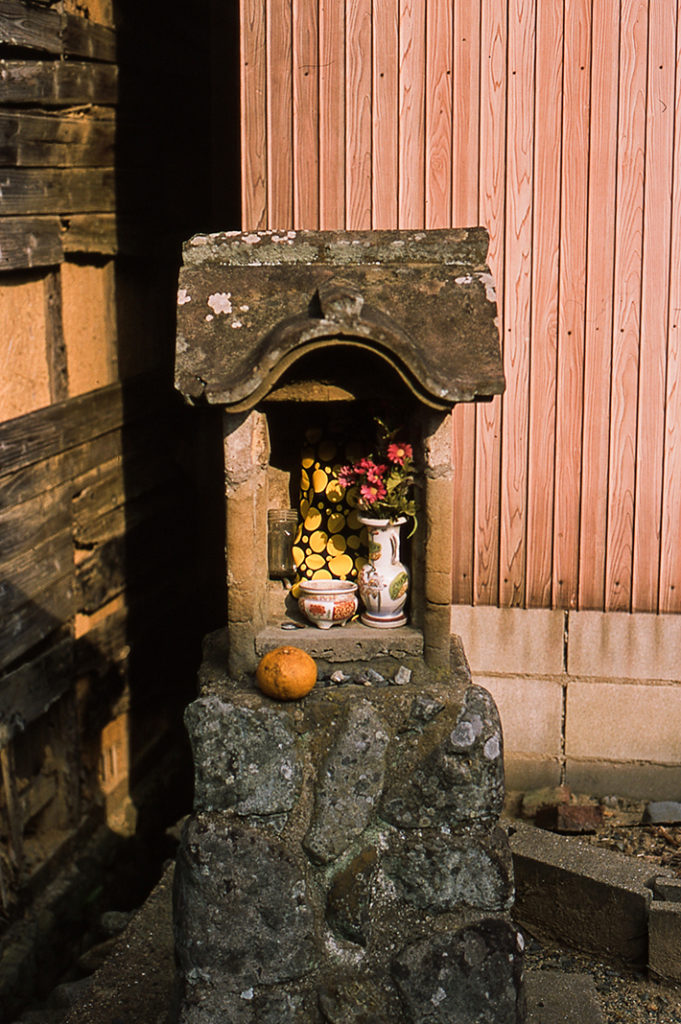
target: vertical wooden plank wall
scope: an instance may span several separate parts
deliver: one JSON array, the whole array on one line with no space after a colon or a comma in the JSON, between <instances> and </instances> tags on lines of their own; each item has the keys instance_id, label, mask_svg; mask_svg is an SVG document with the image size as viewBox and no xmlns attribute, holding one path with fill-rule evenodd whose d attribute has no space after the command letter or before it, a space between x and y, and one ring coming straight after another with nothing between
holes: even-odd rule
<instances>
[{"instance_id":1,"label":"vertical wooden plank wall","mask_svg":"<svg viewBox=\"0 0 681 1024\"><path fill-rule=\"evenodd\" d=\"M383 0L242 0L243 219L244 229L486 226L490 233L490 261L496 283L508 391L499 401L453 412L454 456L460 481L455 515L454 602L519 606L681 612L681 5L675 0Z\"/></svg>"}]
</instances>

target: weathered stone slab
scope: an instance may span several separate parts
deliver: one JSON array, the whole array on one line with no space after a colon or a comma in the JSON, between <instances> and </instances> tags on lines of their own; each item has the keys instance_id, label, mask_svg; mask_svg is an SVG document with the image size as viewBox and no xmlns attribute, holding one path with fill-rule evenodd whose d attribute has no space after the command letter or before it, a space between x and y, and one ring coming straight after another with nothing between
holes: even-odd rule
<instances>
[{"instance_id":1,"label":"weathered stone slab","mask_svg":"<svg viewBox=\"0 0 681 1024\"><path fill-rule=\"evenodd\" d=\"M649 938L648 961L649 970L657 976L677 982L681 981L681 903L655 900L651 905L649 920Z\"/></svg>"},{"instance_id":2,"label":"weathered stone slab","mask_svg":"<svg viewBox=\"0 0 681 1024\"><path fill-rule=\"evenodd\" d=\"M488 236L484 227L460 230L331 232L237 232L195 236L185 246L178 293L178 324L176 354L176 387L189 399L203 398L236 409L251 408L275 383L283 367L320 344L351 344L376 351L395 368L418 397L428 405L449 409L455 402L504 391L493 281L486 263Z\"/></svg>"},{"instance_id":3,"label":"weathered stone slab","mask_svg":"<svg viewBox=\"0 0 681 1024\"><path fill-rule=\"evenodd\" d=\"M381 816L396 826L404 828L424 828L437 825L453 826L481 818L497 818L501 811L504 794L502 734L497 710L489 693L472 685L466 692L463 708L454 720L450 708L436 716L431 727L423 730L417 737L406 735L395 746L396 751L390 776L397 779L385 792L381 807Z\"/></svg>"},{"instance_id":4,"label":"weathered stone slab","mask_svg":"<svg viewBox=\"0 0 681 1024\"><path fill-rule=\"evenodd\" d=\"M505 833L497 828L491 834L475 835L468 832L458 835L449 835L433 831L415 837L410 834L382 859L383 870L393 882L401 899L421 909L436 913L454 910L464 905L490 911L501 911L509 909L513 901L513 871L510 851Z\"/></svg>"},{"instance_id":5,"label":"weathered stone slab","mask_svg":"<svg viewBox=\"0 0 681 1024\"><path fill-rule=\"evenodd\" d=\"M236 824L227 816L219 814L200 814L189 819L183 835L175 878L174 904L177 958L187 982L202 981L227 992L241 993L256 985L268 985L303 976L315 966L314 916L307 896L307 886L303 867L284 844L262 831Z\"/></svg>"},{"instance_id":6,"label":"weathered stone slab","mask_svg":"<svg viewBox=\"0 0 681 1024\"><path fill-rule=\"evenodd\" d=\"M521 974L518 960L519 934L510 923L489 920L451 934L437 935L405 947L395 959L392 966L392 975L408 1008L408 1020L414 1024L495 1024L507 1024L522 1018L522 997Z\"/></svg>"},{"instance_id":7,"label":"weathered stone slab","mask_svg":"<svg viewBox=\"0 0 681 1024\"><path fill-rule=\"evenodd\" d=\"M378 861L378 855L375 847L368 847L334 878L327 900L327 919L334 929L351 941L366 947L369 934L371 915L371 888Z\"/></svg>"},{"instance_id":8,"label":"weathered stone slab","mask_svg":"<svg viewBox=\"0 0 681 1024\"><path fill-rule=\"evenodd\" d=\"M315 808L311 826L303 841L304 848L316 863L328 863L344 851L366 828L373 815L383 789L386 753L390 737L385 724L368 701L362 701L348 705L331 750L320 769Z\"/></svg>"},{"instance_id":9,"label":"weathered stone slab","mask_svg":"<svg viewBox=\"0 0 681 1024\"><path fill-rule=\"evenodd\" d=\"M224 810L232 807L238 815L273 815L287 812L293 807L300 789L302 775L296 740L287 715L270 705L263 705L258 711L229 704L214 696L206 696L194 701L185 711L185 721L192 747L195 765L194 810Z\"/></svg>"},{"instance_id":10,"label":"weathered stone slab","mask_svg":"<svg viewBox=\"0 0 681 1024\"><path fill-rule=\"evenodd\" d=\"M524 824L510 837L516 885L516 912L518 920L537 932L574 947L636 963L645 963L647 955L648 912L652 897L650 886L654 875L659 873L650 864L570 837L560 836Z\"/></svg>"}]
</instances>

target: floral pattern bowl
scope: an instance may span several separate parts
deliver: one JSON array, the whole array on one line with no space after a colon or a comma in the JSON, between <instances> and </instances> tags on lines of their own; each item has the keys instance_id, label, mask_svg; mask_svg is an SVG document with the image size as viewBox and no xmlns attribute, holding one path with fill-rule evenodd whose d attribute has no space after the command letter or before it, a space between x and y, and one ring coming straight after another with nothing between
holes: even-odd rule
<instances>
[{"instance_id":1,"label":"floral pattern bowl","mask_svg":"<svg viewBox=\"0 0 681 1024\"><path fill-rule=\"evenodd\" d=\"M347 580L331 579L315 579L311 580L302 580L299 585L300 595L298 601L299 606L304 615L319 628L327 629L334 625L345 625L356 612L358 607L357 584Z\"/></svg>"}]
</instances>

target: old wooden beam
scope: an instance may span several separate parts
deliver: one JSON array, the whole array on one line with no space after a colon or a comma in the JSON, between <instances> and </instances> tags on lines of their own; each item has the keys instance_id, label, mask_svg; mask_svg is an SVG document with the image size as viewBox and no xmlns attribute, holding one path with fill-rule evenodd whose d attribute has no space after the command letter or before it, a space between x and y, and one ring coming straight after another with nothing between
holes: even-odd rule
<instances>
[{"instance_id":1,"label":"old wooden beam","mask_svg":"<svg viewBox=\"0 0 681 1024\"><path fill-rule=\"evenodd\" d=\"M62 29L63 25L61 16L54 12L33 7L19 0L0 0L0 43L12 46L41 50L50 53L60 54L63 52Z\"/></svg>"},{"instance_id":2,"label":"old wooden beam","mask_svg":"<svg viewBox=\"0 0 681 1024\"><path fill-rule=\"evenodd\" d=\"M82 17L65 14L61 34L62 35L63 51L65 55L86 58L113 63L116 59L116 33L112 28L95 23Z\"/></svg>"},{"instance_id":3,"label":"old wooden beam","mask_svg":"<svg viewBox=\"0 0 681 1024\"><path fill-rule=\"evenodd\" d=\"M75 583L71 573L67 576L56 580L33 599L15 609L0 621L0 669L7 668L52 634L55 633L71 620L75 612Z\"/></svg>"},{"instance_id":4,"label":"old wooden beam","mask_svg":"<svg viewBox=\"0 0 681 1024\"><path fill-rule=\"evenodd\" d=\"M29 413L0 425L0 478L39 461L62 453L121 426L154 416L176 403L176 396L168 392L165 382L156 374L142 375L124 384L114 384L85 395Z\"/></svg>"},{"instance_id":5,"label":"old wooden beam","mask_svg":"<svg viewBox=\"0 0 681 1024\"><path fill-rule=\"evenodd\" d=\"M21 814L21 808L16 789L16 781L13 751L10 745L3 745L0 749L0 767L2 771L3 785L10 828L10 838L12 859L16 867L21 870L23 866L23 822Z\"/></svg>"},{"instance_id":6,"label":"old wooden beam","mask_svg":"<svg viewBox=\"0 0 681 1024\"><path fill-rule=\"evenodd\" d=\"M119 220L114 214L98 214L75 214L62 217L62 246L65 253L82 253L115 254L122 248L120 236L121 232Z\"/></svg>"},{"instance_id":7,"label":"old wooden beam","mask_svg":"<svg viewBox=\"0 0 681 1024\"><path fill-rule=\"evenodd\" d=\"M29 662L22 665L0 679L0 747L4 747L10 740L47 711L73 684L73 640L67 636L61 638L50 650Z\"/></svg>"},{"instance_id":8,"label":"old wooden beam","mask_svg":"<svg viewBox=\"0 0 681 1024\"><path fill-rule=\"evenodd\" d=\"M34 267L55 265L63 261L62 226L59 218L54 216L43 217L0 217L0 270L24 269Z\"/></svg>"},{"instance_id":9,"label":"old wooden beam","mask_svg":"<svg viewBox=\"0 0 681 1024\"><path fill-rule=\"evenodd\" d=\"M5 104L38 104L42 106L66 106L89 103L101 105L115 105L118 97L118 69L115 65L91 64L77 62L9 60L0 60L0 103Z\"/></svg>"},{"instance_id":10,"label":"old wooden beam","mask_svg":"<svg viewBox=\"0 0 681 1024\"><path fill-rule=\"evenodd\" d=\"M68 397L68 373L65 342L63 326L61 278L59 271L52 270L47 274L44 281L46 353L50 388L50 397L52 402L65 401Z\"/></svg>"},{"instance_id":11,"label":"old wooden beam","mask_svg":"<svg viewBox=\"0 0 681 1024\"><path fill-rule=\"evenodd\" d=\"M113 29L74 15L44 10L20 0L0 0L0 43L25 49L33 49L49 53L113 62L116 55L116 35Z\"/></svg>"},{"instance_id":12,"label":"old wooden beam","mask_svg":"<svg viewBox=\"0 0 681 1024\"><path fill-rule=\"evenodd\" d=\"M38 214L108 212L115 210L115 176L113 168L42 168L38 169L9 167L0 170L0 187L2 191L2 213L7 216L16 216Z\"/></svg>"},{"instance_id":13,"label":"old wooden beam","mask_svg":"<svg viewBox=\"0 0 681 1024\"><path fill-rule=\"evenodd\" d=\"M114 164L115 124L113 112L100 108L96 110L61 114L53 113L39 113L20 110L0 110L0 164L7 166L28 167L48 166L53 167L110 167Z\"/></svg>"}]
</instances>

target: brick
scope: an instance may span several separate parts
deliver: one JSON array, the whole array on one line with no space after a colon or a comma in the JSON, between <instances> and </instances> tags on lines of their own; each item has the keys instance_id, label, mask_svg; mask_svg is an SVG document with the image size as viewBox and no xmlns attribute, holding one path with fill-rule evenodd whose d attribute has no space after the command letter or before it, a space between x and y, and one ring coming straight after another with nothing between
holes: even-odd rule
<instances>
[{"instance_id":1,"label":"brick","mask_svg":"<svg viewBox=\"0 0 681 1024\"><path fill-rule=\"evenodd\" d=\"M116 323L114 261L109 261L103 267L64 262L61 269L62 305L63 328L68 370L69 393L71 397L97 389L117 380L117 332Z\"/></svg>"},{"instance_id":2,"label":"brick","mask_svg":"<svg viewBox=\"0 0 681 1024\"><path fill-rule=\"evenodd\" d=\"M50 404L50 391L46 349L45 299L43 280L21 281L6 275L0 293L0 421L5 421Z\"/></svg>"},{"instance_id":3,"label":"brick","mask_svg":"<svg viewBox=\"0 0 681 1024\"><path fill-rule=\"evenodd\" d=\"M514 677L490 677L477 675L475 681L486 688L494 697L501 719L504 738L505 756L540 755L558 758L561 752L561 731L563 692L561 684L555 680L545 679L538 680Z\"/></svg>"},{"instance_id":4,"label":"brick","mask_svg":"<svg viewBox=\"0 0 681 1024\"><path fill-rule=\"evenodd\" d=\"M451 624L452 632L461 635L474 673L498 673L504 675L560 675L563 671L563 646L564 612L539 609L498 608L491 606L475 606L454 605L452 609Z\"/></svg>"},{"instance_id":5,"label":"brick","mask_svg":"<svg viewBox=\"0 0 681 1024\"><path fill-rule=\"evenodd\" d=\"M649 918L649 945L648 962L649 970L659 977L675 981L681 981L681 903L654 900L651 906Z\"/></svg>"},{"instance_id":6,"label":"brick","mask_svg":"<svg viewBox=\"0 0 681 1024\"><path fill-rule=\"evenodd\" d=\"M681 763L681 686L640 686L632 684L569 681L567 693L566 731L566 752L568 757L597 760L626 761L640 760L661 763Z\"/></svg>"},{"instance_id":7,"label":"brick","mask_svg":"<svg viewBox=\"0 0 681 1024\"><path fill-rule=\"evenodd\" d=\"M606 761L579 761L568 759L566 767L566 780L571 789L576 792L602 796L615 795L637 800L658 799L670 799L679 795L680 768L676 765L643 764Z\"/></svg>"},{"instance_id":8,"label":"brick","mask_svg":"<svg viewBox=\"0 0 681 1024\"><path fill-rule=\"evenodd\" d=\"M618 612L606 613L584 611L568 613L568 670L571 675L629 679L681 680L681 615L630 614Z\"/></svg>"},{"instance_id":9,"label":"brick","mask_svg":"<svg viewBox=\"0 0 681 1024\"><path fill-rule=\"evenodd\" d=\"M544 935L572 947L643 965L647 958L647 924L651 893L648 886L652 877L651 865L570 837L560 836L520 823L510 839L516 884L516 917L535 934Z\"/></svg>"}]
</instances>

